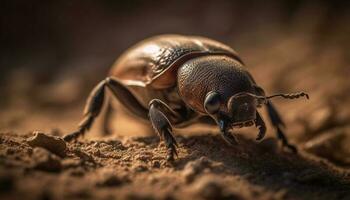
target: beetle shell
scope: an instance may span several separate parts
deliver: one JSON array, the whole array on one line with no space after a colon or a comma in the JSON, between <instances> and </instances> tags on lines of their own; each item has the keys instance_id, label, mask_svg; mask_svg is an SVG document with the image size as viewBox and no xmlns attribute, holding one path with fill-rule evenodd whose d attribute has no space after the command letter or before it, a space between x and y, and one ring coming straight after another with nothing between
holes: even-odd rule
<instances>
[{"instance_id":1,"label":"beetle shell","mask_svg":"<svg viewBox=\"0 0 350 200\"><path fill-rule=\"evenodd\" d=\"M109 74L125 81L126 86L130 82L137 81L145 86L157 89L162 89L171 87L176 85L177 76L176 75L178 67L188 60L205 55L226 55L242 62L235 51L231 48L219 42L207 38L195 36L167 35L161 35L144 40L127 50L116 62L113 66Z\"/></svg>"}]
</instances>

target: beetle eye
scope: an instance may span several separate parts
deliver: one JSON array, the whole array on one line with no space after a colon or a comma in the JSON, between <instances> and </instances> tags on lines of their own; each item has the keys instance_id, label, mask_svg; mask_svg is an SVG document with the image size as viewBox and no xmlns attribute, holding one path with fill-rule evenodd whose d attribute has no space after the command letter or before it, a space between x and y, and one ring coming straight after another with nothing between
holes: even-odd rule
<instances>
[{"instance_id":1,"label":"beetle eye","mask_svg":"<svg viewBox=\"0 0 350 200\"><path fill-rule=\"evenodd\" d=\"M204 103L205 110L210 114L214 114L215 113L219 110L221 102L220 101L220 97L218 93L216 92L209 92L206 96Z\"/></svg>"}]
</instances>

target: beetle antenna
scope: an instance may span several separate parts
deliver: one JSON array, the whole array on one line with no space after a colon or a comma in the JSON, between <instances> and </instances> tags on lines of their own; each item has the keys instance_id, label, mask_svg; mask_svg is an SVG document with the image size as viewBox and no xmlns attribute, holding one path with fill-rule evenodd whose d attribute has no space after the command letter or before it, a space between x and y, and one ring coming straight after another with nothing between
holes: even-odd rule
<instances>
[{"instance_id":1,"label":"beetle antenna","mask_svg":"<svg viewBox=\"0 0 350 200\"><path fill-rule=\"evenodd\" d=\"M305 96L308 100L309 99L309 95L307 93L303 92L298 92L298 93L282 94L277 94L265 97L267 98L265 99L269 99L280 96L281 97L288 99L293 99L303 97Z\"/></svg>"},{"instance_id":2,"label":"beetle antenna","mask_svg":"<svg viewBox=\"0 0 350 200\"><path fill-rule=\"evenodd\" d=\"M268 97L258 95L247 92L240 92L233 96L233 99L243 96L248 96L246 95L254 97L259 100L262 102L260 103L266 104L267 102Z\"/></svg>"}]
</instances>

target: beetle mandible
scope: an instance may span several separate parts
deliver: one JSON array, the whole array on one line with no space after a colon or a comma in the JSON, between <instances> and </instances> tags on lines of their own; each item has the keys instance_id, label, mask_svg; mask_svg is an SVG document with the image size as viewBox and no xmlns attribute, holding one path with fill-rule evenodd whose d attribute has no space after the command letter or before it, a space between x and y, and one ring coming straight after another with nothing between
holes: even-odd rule
<instances>
[{"instance_id":1,"label":"beetle mandible","mask_svg":"<svg viewBox=\"0 0 350 200\"><path fill-rule=\"evenodd\" d=\"M102 81L93 89L88 98L84 111L84 117L76 132L67 135L63 138L67 141L76 139L90 129L95 119L99 115L105 100L105 91L107 87L111 92L130 112L139 117L150 121L154 129L165 143L167 148L167 159L172 160L177 153L176 149L177 143L173 135L172 127L182 127L200 121L218 125L223 139L230 144L237 145L237 140L230 130L237 128L255 125L259 130L256 140L263 140L266 130L265 124L257 109L265 105L272 123L283 146L295 152L297 149L289 143L283 131L285 125L270 99L278 96L289 99L298 98L304 96L308 99L308 94L301 92L290 94L277 94L270 96L266 96L264 90L259 87L245 67L243 62L233 49L219 42L204 37L175 35L161 35L144 40L127 50L114 64L107 78Z\"/></svg>"}]
</instances>

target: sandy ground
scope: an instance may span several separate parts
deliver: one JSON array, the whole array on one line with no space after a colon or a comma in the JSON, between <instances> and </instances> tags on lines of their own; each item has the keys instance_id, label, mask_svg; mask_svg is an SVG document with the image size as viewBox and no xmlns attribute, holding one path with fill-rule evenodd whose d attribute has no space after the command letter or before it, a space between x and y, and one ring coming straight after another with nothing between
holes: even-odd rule
<instances>
[{"instance_id":1,"label":"sandy ground","mask_svg":"<svg viewBox=\"0 0 350 200\"><path fill-rule=\"evenodd\" d=\"M310 100L274 100L288 126L286 133L291 142L297 146L300 153L296 155L282 150L272 128L268 126L267 136L260 144L254 141L257 131L254 127L237 131L240 144L235 147L228 146L220 137L216 129L202 129L201 125L194 129L177 131L176 135L179 145L179 157L172 163L165 162L165 147L154 134L146 134L146 130L140 126L136 126L132 119L120 116L114 119L114 135L103 136L101 129L96 125L92 131L75 143L66 143L61 140L61 136L74 130L80 118L84 103L83 97L96 82L90 81L85 85L70 76L35 90L23 94L21 89L28 84L29 71L16 73L16 81L10 85L12 104L2 108L0 128L0 199L165 199L328 199L350 199L350 112L349 57L346 53L347 46L339 46L339 39L322 44L322 49L314 43L312 38L299 33L280 34L275 30L273 39L268 42L245 44L246 48L239 50L253 75L269 94L276 92L291 92L303 90L310 94ZM28 79L17 78L24 73ZM33 133L38 130L44 134ZM263 117L267 117L263 109Z\"/></svg>"}]
</instances>

